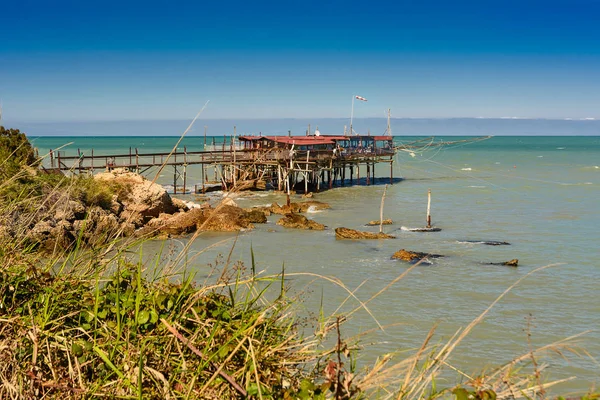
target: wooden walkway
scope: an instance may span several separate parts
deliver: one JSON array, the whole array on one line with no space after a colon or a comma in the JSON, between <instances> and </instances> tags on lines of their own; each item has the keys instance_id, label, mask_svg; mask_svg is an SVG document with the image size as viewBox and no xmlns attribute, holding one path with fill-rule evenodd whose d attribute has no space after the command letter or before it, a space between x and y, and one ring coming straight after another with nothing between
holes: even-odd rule
<instances>
[{"instance_id":1,"label":"wooden walkway","mask_svg":"<svg viewBox=\"0 0 600 400\"><path fill-rule=\"evenodd\" d=\"M356 172L356 179L360 181L360 167L366 167L365 176L367 185L374 181L375 164L384 162L390 164L390 182L393 181L393 165L395 149L377 149L373 151L297 150L283 148L261 149L238 148L231 145L218 150L198 151L187 151L187 147L174 152L142 153L131 147L128 153L114 154L95 154L93 150L88 154L79 151L77 156L65 156L63 152L50 151L50 169L74 173L93 173L97 171L109 171L119 167L143 174L148 173L152 168L167 167L173 168L173 187L175 193L187 191L188 166L199 165L201 168L201 185L195 184L194 192L204 192L209 187L219 184L226 190L252 188L264 188L268 182L274 188L289 191L298 184L304 183L304 191L308 192L310 188L318 192L325 183L330 188L338 181L340 186L344 186L349 176L350 185L354 183L354 172ZM209 175L213 175L213 179L209 179Z\"/></svg>"}]
</instances>

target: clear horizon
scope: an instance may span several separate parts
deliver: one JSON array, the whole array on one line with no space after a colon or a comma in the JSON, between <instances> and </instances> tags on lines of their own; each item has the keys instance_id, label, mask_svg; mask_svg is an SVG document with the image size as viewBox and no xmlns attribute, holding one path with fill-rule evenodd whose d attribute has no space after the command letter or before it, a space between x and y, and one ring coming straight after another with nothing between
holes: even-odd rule
<instances>
[{"instance_id":1,"label":"clear horizon","mask_svg":"<svg viewBox=\"0 0 600 400\"><path fill-rule=\"evenodd\" d=\"M388 2L376 7L356 1L285 3L271 1L214 3L182 2L170 5L150 2L103 2L101 7L93 2L24 0L3 5L0 29L0 97L5 121L39 122L191 119L207 100L211 100L202 119L350 118L353 96L364 96L368 102L354 101L354 117L383 117L389 107L396 118L444 118L600 119L600 27L595 16L600 12L600 4L595 0L506 2Z\"/></svg>"}]
</instances>

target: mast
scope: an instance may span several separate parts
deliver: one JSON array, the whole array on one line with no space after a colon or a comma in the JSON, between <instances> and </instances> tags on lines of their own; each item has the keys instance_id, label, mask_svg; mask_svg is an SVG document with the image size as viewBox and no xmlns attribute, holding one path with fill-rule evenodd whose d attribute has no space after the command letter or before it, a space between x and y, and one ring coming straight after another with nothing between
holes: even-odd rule
<instances>
[{"instance_id":1,"label":"mast","mask_svg":"<svg viewBox=\"0 0 600 400\"><path fill-rule=\"evenodd\" d=\"M350 131L349 135L351 136L353 133L353 127L352 129L353 123L353 118L354 104L354 100L356 96L354 94L352 97L351 120L350 118Z\"/></svg>"},{"instance_id":2,"label":"mast","mask_svg":"<svg viewBox=\"0 0 600 400\"><path fill-rule=\"evenodd\" d=\"M388 135L391 136L392 136L391 125L390 121L391 115L391 109L388 108L387 117L387 128L386 130Z\"/></svg>"}]
</instances>

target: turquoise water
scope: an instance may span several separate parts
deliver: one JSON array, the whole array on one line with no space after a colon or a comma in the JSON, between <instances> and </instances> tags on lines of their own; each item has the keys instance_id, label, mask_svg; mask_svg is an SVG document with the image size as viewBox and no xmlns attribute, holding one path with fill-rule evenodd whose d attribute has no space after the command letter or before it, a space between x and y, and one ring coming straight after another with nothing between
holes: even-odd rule
<instances>
[{"instance_id":1,"label":"turquoise water","mask_svg":"<svg viewBox=\"0 0 600 400\"><path fill-rule=\"evenodd\" d=\"M376 327L375 319L387 329L365 338L364 343L374 343L362 362L372 362L375 354L418 347L434 324L438 324L436 340L443 341L475 318L499 295L514 282L540 266L553 265L527 278L496 305L483 321L459 347L451 361L469 375L487 366L499 364L528 351L526 329L529 316L533 318L531 330L533 344L539 347L592 328L580 344L591 355L600 361L600 301L598 297L600 277L600 200L600 137L534 137L512 136L443 148L431 147L421 153L399 153L394 172L402 181L388 187L384 215L395 222L385 230L398 236L396 240L378 241L336 241L333 228L342 226L359 229L369 220L378 219L384 178L376 185L338 188L317 194L314 198L331 204L331 210L310 214L311 218L327 225L330 229L320 232L295 231L276 226L277 216L270 216L269 222L239 236L231 258L249 263L251 245L254 250L259 269L278 274L284 262L292 288L298 292L306 290L307 310L316 310L323 297L326 310L334 311L349 295L337 286L306 276L292 276L296 273L307 272L339 277L351 291L364 302L410 266L389 257L401 248L447 255L430 266L419 266L369 304L373 317L363 310L354 313L342 333L350 337ZM127 151L131 147L146 152L170 150L178 138L170 137L69 137L41 137L34 140L41 153L71 141L65 152L74 155L79 147L86 154L93 146L95 154ZM584 357L552 358L549 371L552 378L579 377L561 386L565 390L585 390L598 380L600 366L589 358ZM199 256L194 264L199 276L205 275L218 254L228 255L234 240L233 234L212 234L201 235L192 248ZM417 227L425 224L427 189L432 191L432 220L443 232L418 234L398 230L400 226ZM242 207L285 201L284 197L271 193L242 194L234 200ZM511 246L490 246L464 243L465 239L510 241ZM188 137L181 143L191 151L203 148L203 137ZM485 265L481 263L506 261L518 257L519 268ZM188 186L200 182L199 170L189 169ZM389 177L389 166L376 169L377 177ZM341 311L348 312L358 305L355 300L348 300ZM168 186L172 172L165 171L159 181ZM405 143L418 138L396 137L395 141ZM186 242L184 238L170 243L176 248ZM226 239L223 243L207 250L208 246Z\"/></svg>"}]
</instances>

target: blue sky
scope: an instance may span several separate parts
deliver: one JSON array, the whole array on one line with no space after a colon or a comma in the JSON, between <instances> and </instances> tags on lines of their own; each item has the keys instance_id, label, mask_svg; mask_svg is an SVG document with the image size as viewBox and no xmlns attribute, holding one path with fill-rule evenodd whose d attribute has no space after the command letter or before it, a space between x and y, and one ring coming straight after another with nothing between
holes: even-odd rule
<instances>
[{"instance_id":1,"label":"blue sky","mask_svg":"<svg viewBox=\"0 0 600 400\"><path fill-rule=\"evenodd\" d=\"M341 1L256 2L244 1L145 2L26 1L3 2L0 15L0 92L5 120L36 121L151 119L192 118L207 100L212 101L202 117L209 118L298 118L347 117L350 113L352 95L362 95L370 101L354 105L356 117L384 117L384 109L391 108L394 117L434 118L459 117L600 118L600 2L595 0L547 1L397 1L393 2Z\"/></svg>"}]
</instances>

